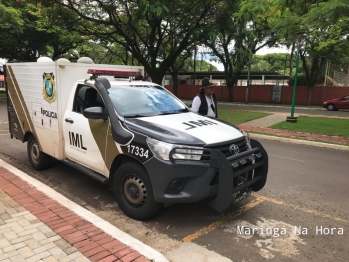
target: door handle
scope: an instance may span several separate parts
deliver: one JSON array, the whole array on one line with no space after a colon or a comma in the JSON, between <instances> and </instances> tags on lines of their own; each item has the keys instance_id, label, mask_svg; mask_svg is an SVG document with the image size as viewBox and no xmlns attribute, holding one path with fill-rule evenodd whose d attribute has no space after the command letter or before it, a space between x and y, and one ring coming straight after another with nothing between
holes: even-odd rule
<instances>
[{"instance_id":1,"label":"door handle","mask_svg":"<svg viewBox=\"0 0 349 262\"><path fill-rule=\"evenodd\" d=\"M74 123L74 121L72 119L68 118L66 118L65 121L70 123Z\"/></svg>"}]
</instances>

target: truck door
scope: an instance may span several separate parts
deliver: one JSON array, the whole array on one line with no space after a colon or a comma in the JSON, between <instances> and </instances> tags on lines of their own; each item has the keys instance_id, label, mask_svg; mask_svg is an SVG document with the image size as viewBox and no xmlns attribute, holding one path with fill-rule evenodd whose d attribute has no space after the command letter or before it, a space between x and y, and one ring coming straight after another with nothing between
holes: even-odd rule
<instances>
[{"instance_id":1,"label":"truck door","mask_svg":"<svg viewBox=\"0 0 349 262\"><path fill-rule=\"evenodd\" d=\"M99 106L104 107L104 104L97 90L89 86L83 85L78 85L72 108L67 108L63 120L63 128L65 148L65 152L68 159L83 165L99 173L104 174L105 170L105 162L104 162L106 143L106 139L109 123L109 121L94 119L88 119L84 117L82 113L85 108Z\"/></svg>"}]
</instances>

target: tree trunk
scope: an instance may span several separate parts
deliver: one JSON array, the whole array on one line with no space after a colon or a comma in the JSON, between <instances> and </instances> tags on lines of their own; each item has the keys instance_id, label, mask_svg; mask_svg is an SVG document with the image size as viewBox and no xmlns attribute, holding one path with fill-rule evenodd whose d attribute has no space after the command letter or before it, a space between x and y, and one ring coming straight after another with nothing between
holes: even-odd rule
<instances>
[{"instance_id":1,"label":"tree trunk","mask_svg":"<svg viewBox=\"0 0 349 262\"><path fill-rule=\"evenodd\" d=\"M226 78L226 83L228 90L228 102L233 102L233 93L234 81L233 79L229 77L230 78Z\"/></svg>"},{"instance_id":2,"label":"tree trunk","mask_svg":"<svg viewBox=\"0 0 349 262\"><path fill-rule=\"evenodd\" d=\"M289 66L290 71L289 75L290 77L292 76L293 66L293 59L295 48L296 47L295 43L293 43L291 51L290 60L290 68Z\"/></svg>"},{"instance_id":3,"label":"tree trunk","mask_svg":"<svg viewBox=\"0 0 349 262\"><path fill-rule=\"evenodd\" d=\"M177 72L173 72L171 73L173 84L173 93L176 97L178 94L178 82L179 84L178 78L178 74Z\"/></svg>"}]
</instances>

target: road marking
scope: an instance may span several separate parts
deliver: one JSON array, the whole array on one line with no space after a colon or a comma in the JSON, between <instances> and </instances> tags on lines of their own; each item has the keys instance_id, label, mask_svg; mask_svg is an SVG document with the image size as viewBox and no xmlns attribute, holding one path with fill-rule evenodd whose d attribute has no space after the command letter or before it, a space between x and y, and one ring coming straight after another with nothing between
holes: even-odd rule
<instances>
[{"instance_id":1,"label":"road marking","mask_svg":"<svg viewBox=\"0 0 349 262\"><path fill-rule=\"evenodd\" d=\"M9 135L11 133L7 133L5 134L0 134L0 136Z\"/></svg>"},{"instance_id":2,"label":"road marking","mask_svg":"<svg viewBox=\"0 0 349 262\"><path fill-rule=\"evenodd\" d=\"M240 215L244 212L256 206L264 201L265 201L265 199L258 196L256 199L245 205L241 207L237 210L236 211L225 216L209 225L208 226L201 229L190 235L189 235L182 239L183 242L191 242L195 239L212 231L225 224L234 218Z\"/></svg>"},{"instance_id":3,"label":"road marking","mask_svg":"<svg viewBox=\"0 0 349 262\"><path fill-rule=\"evenodd\" d=\"M0 124L7 124L9 122L0 122Z\"/></svg>"},{"instance_id":4,"label":"road marking","mask_svg":"<svg viewBox=\"0 0 349 262\"><path fill-rule=\"evenodd\" d=\"M290 207L294 208L292 209L300 210L307 213L313 214L320 217L327 218L338 221L349 223L349 221L341 218L334 217L330 215L319 212L318 211L305 208L295 205L286 203L282 201L271 198L264 196L258 195L258 198L262 200L268 201L276 204L285 206Z\"/></svg>"}]
</instances>

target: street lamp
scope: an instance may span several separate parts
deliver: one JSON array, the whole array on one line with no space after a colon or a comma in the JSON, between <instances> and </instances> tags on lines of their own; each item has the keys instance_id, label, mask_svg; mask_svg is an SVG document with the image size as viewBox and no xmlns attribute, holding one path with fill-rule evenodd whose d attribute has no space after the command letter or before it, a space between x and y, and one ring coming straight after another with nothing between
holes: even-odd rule
<instances>
[{"instance_id":1,"label":"street lamp","mask_svg":"<svg viewBox=\"0 0 349 262\"><path fill-rule=\"evenodd\" d=\"M299 61L300 51L300 47L301 41L306 37L303 35L297 35L296 37L298 45L296 63L296 70L294 78L294 84L292 100L291 112L291 116L287 117L286 121L289 122L293 122L293 123L297 122L297 117L294 117L294 111L296 95L297 82L298 76Z\"/></svg>"}]
</instances>

